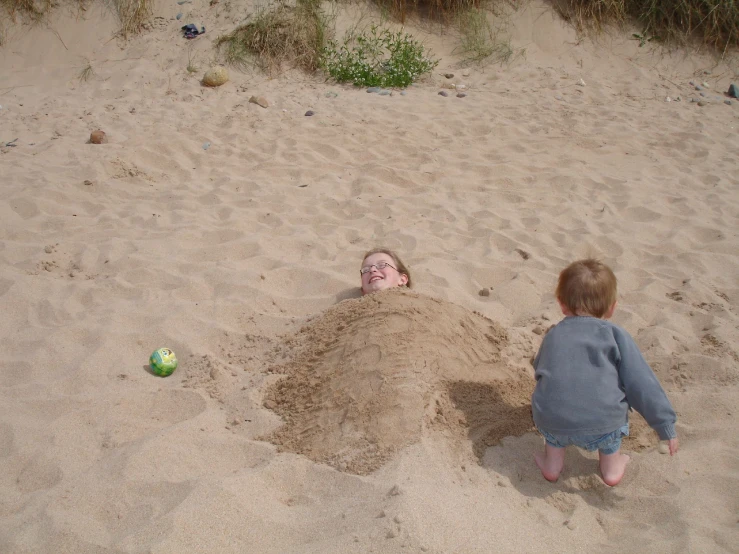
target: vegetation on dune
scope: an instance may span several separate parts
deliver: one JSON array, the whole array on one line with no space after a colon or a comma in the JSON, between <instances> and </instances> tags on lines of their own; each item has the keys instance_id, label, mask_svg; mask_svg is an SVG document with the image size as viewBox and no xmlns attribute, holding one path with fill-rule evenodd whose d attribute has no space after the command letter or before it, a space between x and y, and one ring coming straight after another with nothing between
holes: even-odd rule
<instances>
[{"instance_id":1,"label":"vegetation on dune","mask_svg":"<svg viewBox=\"0 0 739 554\"><path fill-rule=\"evenodd\" d=\"M143 29L144 25L152 16L154 0L112 0L111 4L119 18L121 27L119 32L125 38L138 33ZM40 22L51 13L54 8L63 4L56 0L0 0L0 11L4 10L12 21L22 20L20 21ZM68 4L75 6L84 10L89 0L69 0Z\"/></svg>"},{"instance_id":2,"label":"vegetation on dune","mask_svg":"<svg viewBox=\"0 0 739 554\"><path fill-rule=\"evenodd\" d=\"M313 0L300 0L293 6L282 1L273 6L261 9L246 23L238 27L232 32L217 39L215 47L224 52L227 63L239 67L244 67L253 60L266 72L274 74L285 64L311 72L319 67L321 54L330 36L330 18L321 10L318 2Z\"/></svg>"},{"instance_id":3,"label":"vegetation on dune","mask_svg":"<svg viewBox=\"0 0 739 554\"><path fill-rule=\"evenodd\" d=\"M421 43L401 31L394 32L372 25L370 29L355 36L347 36L341 45L332 40L322 52L321 65L330 76L338 82L347 82L359 86L406 87L438 65L438 60L432 59Z\"/></svg>"},{"instance_id":4,"label":"vegetation on dune","mask_svg":"<svg viewBox=\"0 0 739 554\"><path fill-rule=\"evenodd\" d=\"M621 25L626 22L636 22L644 28L640 36L657 38L666 44L685 44L694 39L719 50L739 46L739 1L735 0L559 0L554 3L555 8L564 18L572 23L581 31L592 29L599 30L608 25Z\"/></svg>"}]
</instances>

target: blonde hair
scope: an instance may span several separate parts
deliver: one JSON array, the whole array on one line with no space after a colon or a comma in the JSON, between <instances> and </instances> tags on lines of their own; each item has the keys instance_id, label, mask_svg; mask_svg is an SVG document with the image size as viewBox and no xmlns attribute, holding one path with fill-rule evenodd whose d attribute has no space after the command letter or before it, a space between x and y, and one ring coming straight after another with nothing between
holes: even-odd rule
<instances>
[{"instance_id":1,"label":"blonde hair","mask_svg":"<svg viewBox=\"0 0 739 554\"><path fill-rule=\"evenodd\" d=\"M595 259L584 259L572 263L560 273L557 287L555 292L557 299L575 315L590 315L601 319L617 301L617 280L612 270L606 265Z\"/></svg>"},{"instance_id":2,"label":"blonde hair","mask_svg":"<svg viewBox=\"0 0 739 554\"><path fill-rule=\"evenodd\" d=\"M411 273L396 253L388 248L380 247L368 251L364 255L362 259L363 262L370 256L374 254L385 254L392 258L395 263L396 268L400 274L405 274L407 278L406 286L411 289Z\"/></svg>"}]
</instances>

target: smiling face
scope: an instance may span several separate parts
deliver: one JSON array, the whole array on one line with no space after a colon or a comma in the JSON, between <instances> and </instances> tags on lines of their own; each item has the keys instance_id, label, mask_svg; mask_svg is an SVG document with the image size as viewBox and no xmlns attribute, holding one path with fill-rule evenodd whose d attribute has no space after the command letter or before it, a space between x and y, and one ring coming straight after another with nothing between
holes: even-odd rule
<instances>
[{"instance_id":1,"label":"smiling face","mask_svg":"<svg viewBox=\"0 0 739 554\"><path fill-rule=\"evenodd\" d=\"M362 295L399 286L405 286L408 281L408 276L403 273L399 273L397 269L398 265L390 255L383 253L376 253L366 257L362 264L362 268L369 268L371 270L361 275L362 287ZM382 269L377 269L377 264L383 263L390 264Z\"/></svg>"}]
</instances>

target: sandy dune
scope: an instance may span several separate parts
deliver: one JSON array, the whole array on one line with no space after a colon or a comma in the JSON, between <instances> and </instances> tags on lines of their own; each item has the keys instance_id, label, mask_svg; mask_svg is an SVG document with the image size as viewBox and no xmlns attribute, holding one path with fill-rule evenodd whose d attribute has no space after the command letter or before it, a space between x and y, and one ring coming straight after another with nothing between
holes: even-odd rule
<instances>
[{"instance_id":1,"label":"sandy dune","mask_svg":"<svg viewBox=\"0 0 739 554\"><path fill-rule=\"evenodd\" d=\"M739 307L739 103L725 105L721 94L736 77L728 57L719 65L700 53L663 54L621 37L581 40L537 2L513 16L513 47L526 50L511 65L463 69L453 53L455 37L420 34L442 60L434 74L402 95L381 96L288 72L271 79L258 72L232 72L230 82L213 90L198 83L213 58L212 41L249 13L252 5L160 3L150 31L126 43L113 38L116 21L97 7L84 15L58 13L49 26L30 29L4 22L8 38L0 53L0 401L0 552L265 552L283 553L396 552L735 552L739 534L738 347ZM610 490L597 475L595 456L571 450L559 483L544 482L531 459L541 437L517 426L500 442L493 426L507 415L523 422L529 361L547 327L561 318L552 294L557 274L570 260L597 255L613 266L619 281L619 308L614 319L634 336L678 410L681 450L675 458L660 454L655 436L634 417L636 431L627 444L633 459L623 484ZM385 318L411 325L413 343L394 342L392 326L373 335L374 352L352 349L300 363L312 326L369 302L358 298L360 256L378 244L396 249L413 272L415 291L389 316L369 311L325 340L358 346L362 331ZM350 419L354 448L378 429L393 439L367 466L342 449L341 409L350 410L375 379L390 380L392 367L372 372L378 351L387 360L438 360L439 373L401 373L381 419ZM181 359L178 371L164 380L145 371L150 352L165 345ZM297 423L320 432L280 441L287 405L315 410ZM334 377L318 396L301 395L298 384L309 375ZM438 96L449 72L468 89L466 98ZM207 35L187 42L178 31L183 21L206 25ZM690 81L708 82L711 104L698 108ZM490 379L522 384L504 399L491 394ZM456 335L449 313L469 323L469 333ZM434 398L444 403L438 414L457 418L434 424ZM86 143L95 129L106 131L107 144ZM482 341L486 324L496 329L498 343ZM94 73L87 82L77 78L89 59ZM254 94L270 100L266 109L247 101ZM465 375L454 388L447 385L456 369ZM197 75L187 73L188 56L201 68ZM458 364L443 365L458 348Z\"/></svg>"}]
</instances>

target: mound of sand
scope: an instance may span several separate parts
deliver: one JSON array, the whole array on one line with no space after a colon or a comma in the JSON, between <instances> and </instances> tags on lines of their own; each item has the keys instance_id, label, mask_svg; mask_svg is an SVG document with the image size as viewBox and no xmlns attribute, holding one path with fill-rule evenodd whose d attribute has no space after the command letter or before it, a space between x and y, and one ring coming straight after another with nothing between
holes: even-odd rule
<instances>
[{"instance_id":1,"label":"mound of sand","mask_svg":"<svg viewBox=\"0 0 739 554\"><path fill-rule=\"evenodd\" d=\"M519 369L508 368L501 358L501 351L509 341L506 331L490 319L451 303L398 289L342 302L311 321L286 343L290 362L274 369L287 375L270 388L265 395L265 406L282 416L286 424L265 438L283 448L352 473L365 474L377 469L400 449L419 440L423 433L431 429L469 437L476 446L494 444L505 436L521 434L531 429L530 402L533 380Z\"/></svg>"}]
</instances>

